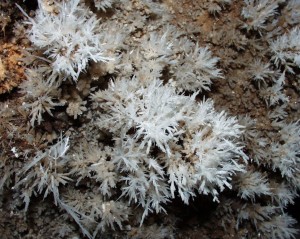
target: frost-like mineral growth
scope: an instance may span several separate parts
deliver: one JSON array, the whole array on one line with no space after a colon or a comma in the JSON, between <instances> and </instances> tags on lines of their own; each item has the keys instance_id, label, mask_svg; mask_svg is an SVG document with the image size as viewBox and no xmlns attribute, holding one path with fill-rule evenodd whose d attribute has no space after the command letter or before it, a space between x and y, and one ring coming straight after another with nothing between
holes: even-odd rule
<instances>
[{"instance_id":1,"label":"frost-like mineral growth","mask_svg":"<svg viewBox=\"0 0 300 239\"><path fill-rule=\"evenodd\" d=\"M241 15L247 20L243 27L244 29L245 27L248 31L251 30L255 30L260 32L262 30L266 27L265 22L271 17L277 13L278 3L279 1L257 0L244 0L244 1L246 5L243 9Z\"/></svg>"},{"instance_id":2,"label":"frost-like mineral growth","mask_svg":"<svg viewBox=\"0 0 300 239\"><path fill-rule=\"evenodd\" d=\"M298 196L300 179L299 69L299 0L246 0L242 1L222 0L174 0L166 1L132 0L38 0L35 11L30 12L29 1L20 1L19 15L4 23L6 38L0 30L2 40L29 47L23 54L26 78L18 89L1 97L0 108L0 229L2 238L80 238L85 239L114 238L141 239L145 238L168 239L193 237L226 239L231 238L292 239L296 236L295 221L288 213L288 208ZM0 52L0 78L5 79L10 75L5 59L11 55L8 47ZM0 13L9 13L2 7L9 5L0 3ZM24 25L22 17L27 19Z\"/></svg>"},{"instance_id":3,"label":"frost-like mineral growth","mask_svg":"<svg viewBox=\"0 0 300 239\"><path fill-rule=\"evenodd\" d=\"M114 2L117 2L114 0L94 0L95 6L98 10L106 11L106 9L111 8Z\"/></svg>"},{"instance_id":4,"label":"frost-like mineral growth","mask_svg":"<svg viewBox=\"0 0 300 239\"><path fill-rule=\"evenodd\" d=\"M35 18L28 17L28 23L31 27L28 32L28 36L31 42L37 47L44 51L44 52L52 61L53 72L62 73L73 78L73 80L77 80L79 73L83 71L87 66L89 60L92 60L96 62L106 62L113 59L106 56L106 48L102 41L103 36L99 30L99 21L94 14L89 11L86 7L80 4L80 0L73 0L57 4L57 8L53 9L48 7L46 2L39 0L39 9L37 10Z\"/></svg>"},{"instance_id":5,"label":"frost-like mineral growth","mask_svg":"<svg viewBox=\"0 0 300 239\"><path fill-rule=\"evenodd\" d=\"M27 81L25 81L20 85L21 93L25 94L23 105L24 109L29 112L31 126L42 124L41 123L43 119L42 115L46 112L52 116L51 110L58 106L62 106L64 103L57 101L60 94L59 88L59 83L62 79L58 75L52 74L50 68L46 66L35 69L27 69L26 73Z\"/></svg>"},{"instance_id":6,"label":"frost-like mineral growth","mask_svg":"<svg viewBox=\"0 0 300 239\"><path fill-rule=\"evenodd\" d=\"M216 65L219 59L217 57L213 57L211 52L206 46L205 48L201 47L200 48L198 44L188 52L185 52L179 60L178 64L172 66L172 70L177 79L177 87L180 89L192 91L200 90L204 89L205 90L209 90L213 79L221 78L222 76L220 69L217 68Z\"/></svg>"},{"instance_id":7,"label":"frost-like mineral growth","mask_svg":"<svg viewBox=\"0 0 300 239\"><path fill-rule=\"evenodd\" d=\"M130 80L123 79L112 82L107 90L97 92L91 96L96 106L102 109L103 113L99 115L98 123L99 127L112 132L114 137L121 141L125 140L126 144L131 150L135 148L137 152L144 152L144 156L139 156L135 159L131 158L125 160L126 156L123 156L124 163L122 169L134 173L134 177L126 177L129 192L134 189L137 180L141 184L146 184L145 172L139 172L140 164L145 164L141 159L157 147L164 153L154 161L160 171L155 168L153 176L160 180L166 181L162 168L167 168L167 176L170 189L166 188L166 192L170 190L173 198L178 190L182 200L188 204L190 196L195 196L196 191L202 194L213 194L214 200L218 200L218 190L223 191L225 187L231 188L231 176L239 171L243 171L242 161L248 158L243 152L240 144L236 142L242 131L242 127L237 124L237 119L230 117L228 118L224 112L219 113L215 112L211 101L205 101L199 104L195 100L195 94L190 97L177 94L171 85L162 85L162 82L155 80L150 85L142 86L137 78ZM145 185L137 191L146 191ZM165 193L164 197L171 197ZM157 194L156 200L160 199Z\"/></svg>"},{"instance_id":8,"label":"frost-like mineral growth","mask_svg":"<svg viewBox=\"0 0 300 239\"><path fill-rule=\"evenodd\" d=\"M270 43L270 48L272 52L273 56L272 59L277 67L284 66L286 70L294 74L293 67L300 67L300 40L299 42L300 36L300 28L298 27L297 27L293 29L290 32L279 37L275 40Z\"/></svg>"}]
</instances>

